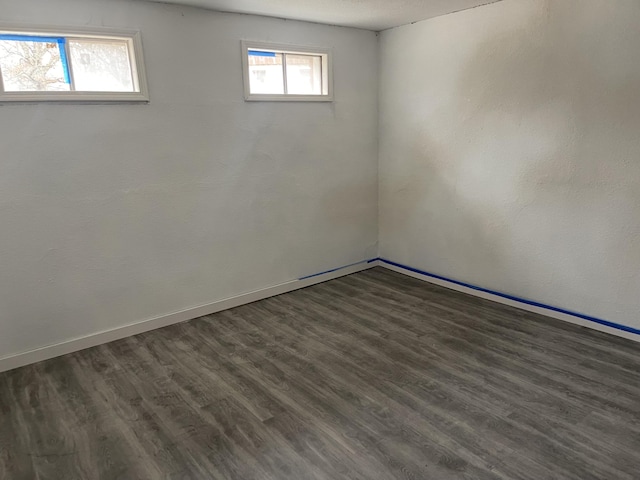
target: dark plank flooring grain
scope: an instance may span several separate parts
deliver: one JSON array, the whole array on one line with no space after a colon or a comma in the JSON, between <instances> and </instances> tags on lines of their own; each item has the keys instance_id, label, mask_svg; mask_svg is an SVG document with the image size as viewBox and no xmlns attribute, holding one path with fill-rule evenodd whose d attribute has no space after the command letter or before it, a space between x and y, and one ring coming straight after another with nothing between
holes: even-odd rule
<instances>
[{"instance_id":1,"label":"dark plank flooring grain","mask_svg":"<svg viewBox=\"0 0 640 480\"><path fill-rule=\"evenodd\" d=\"M640 479L640 344L447 290L380 268L376 268L302 290L0 374L0 479L257 479L336 480L407 479L573 479Z\"/></svg>"}]
</instances>

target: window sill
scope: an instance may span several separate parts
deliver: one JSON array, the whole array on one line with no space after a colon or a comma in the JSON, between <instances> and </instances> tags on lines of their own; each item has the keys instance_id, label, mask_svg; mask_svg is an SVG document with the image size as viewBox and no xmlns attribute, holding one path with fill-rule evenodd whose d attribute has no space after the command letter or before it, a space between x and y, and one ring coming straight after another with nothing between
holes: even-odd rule
<instances>
[{"instance_id":1,"label":"window sill","mask_svg":"<svg viewBox=\"0 0 640 480\"><path fill-rule=\"evenodd\" d=\"M289 94L285 95L279 94L251 94L245 97L245 101L256 101L260 102L264 101L277 102L333 102L333 97L329 95L297 95Z\"/></svg>"},{"instance_id":2,"label":"window sill","mask_svg":"<svg viewBox=\"0 0 640 480\"><path fill-rule=\"evenodd\" d=\"M89 92L49 92L45 93L39 92L5 92L0 94L0 103L149 103L149 97L141 93Z\"/></svg>"}]
</instances>

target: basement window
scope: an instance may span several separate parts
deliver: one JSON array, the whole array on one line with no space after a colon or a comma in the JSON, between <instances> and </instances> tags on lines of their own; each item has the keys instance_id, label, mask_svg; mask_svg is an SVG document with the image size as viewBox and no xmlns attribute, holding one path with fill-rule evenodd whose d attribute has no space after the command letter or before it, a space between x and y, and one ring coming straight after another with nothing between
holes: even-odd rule
<instances>
[{"instance_id":1,"label":"basement window","mask_svg":"<svg viewBox=\"0 0 640 480\"><path fill-rule=\"evenodd\" d=\"M242 42L245 100L253 101L333 101L332 82L331 53L329 49L301 47L251 42Z\"/></svg>"},{"instance_id":2,"label":"basement window","mask_svg":"<svg viewBox=\"0 0 640 480\"><path fill-rule=\"evenodd\" d=\"M136 32L109 31L97 32L93 31L9 30L2 28L0 32L0 102L78 101L105 102L149 101L144 73L140 35Z\"/></svg>"}]
</instances>

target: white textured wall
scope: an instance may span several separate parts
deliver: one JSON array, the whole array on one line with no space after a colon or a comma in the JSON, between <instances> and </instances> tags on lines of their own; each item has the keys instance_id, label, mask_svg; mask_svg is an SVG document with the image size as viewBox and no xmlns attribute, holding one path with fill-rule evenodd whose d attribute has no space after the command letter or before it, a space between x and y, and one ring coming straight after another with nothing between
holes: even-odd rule
<instances>
[{"instance_id":1,"label":"white textured wall","mask_svg":"<svg viewBox=\"0 0 640 480\"><path fill-rule=\"evenodd\" d=\"M377 255L377 127L376 38L372 32L148 3L113 0L0 0L0 21L11 24L98 25L141 30L151 95L150 105L0 105L0 353L2 357L236 295ZM240 39L334 47L335 103L244 103L240 49Z\"/></svg>"},{"instance_id":2,"label":"white textured wall","mask_svg":"<svg viewBox=\"0 0 640 480\"><path fill-rule=\"evenodd\" d=\"M381 39L380 80L380 256L423 270L640 328L640 27L640 2L633 0L505 0L498 3L383 32Z\"/></svg>"}]
</instances>

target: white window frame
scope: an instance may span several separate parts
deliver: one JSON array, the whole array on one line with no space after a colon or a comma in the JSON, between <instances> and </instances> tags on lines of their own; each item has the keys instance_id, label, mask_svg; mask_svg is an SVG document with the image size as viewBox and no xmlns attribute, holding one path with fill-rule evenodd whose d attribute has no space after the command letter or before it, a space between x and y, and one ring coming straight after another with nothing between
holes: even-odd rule
<instances>
[{"instance_id":1,"label":"white window frame","mask_svg":"<svg viewBox=\"0 0 640 480\"><path fill-rule=\"evenodd\" d=\"M129 57L134 88L135 92L102 92L68 91L53 91L5 92L2 75L0 70L0 103L11 102L90 102L94 103L129 102L149 102L148 88L144 63L141 35L139 31L95 27L79 28L48 27L36 26L7 26L0 23L0 33L20 35L47 36L63 37L69 40L76 38L85 39L124 40L128 42ZM69 50L69 41L65 43L67 58L71 58ZM70 74L73 82L72 62L69 63Z\"/></svg>"},{"instance_id":2,"label":"white window frame","mask_svg":"<svg viewBox=\"0 0 640 480\"><path fill-rule=\"evenodd\" d=\"M332 56L332 49L330 48L299 46L295 45L269 43L243 40L241 43L242 51L243 74L244 84L244 96L246 101L267 101L290 102L329 102L333 101L333 79ZM322 79L323 93L320 95L278 94L252 94L250 91L250 82L248 56L248 51L253 49L270 51L278 53L310 55L322 56ZM286 79L286 63L283 67L283 72Z\"/></svg>"}]
</instances>

